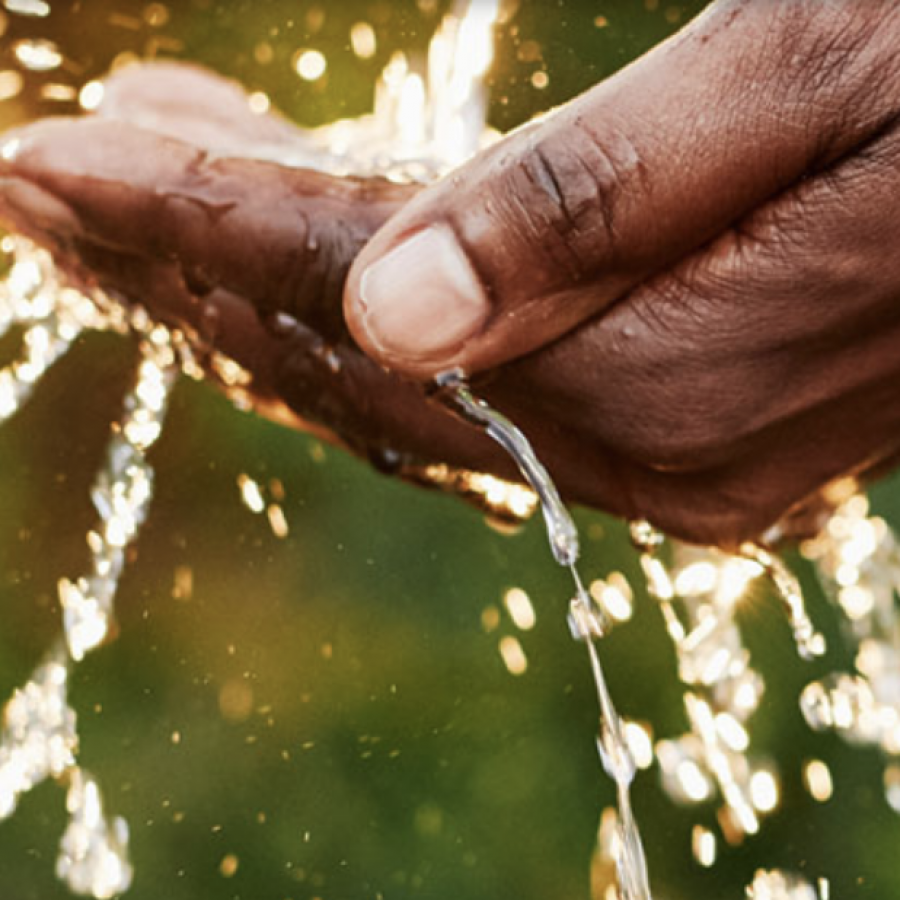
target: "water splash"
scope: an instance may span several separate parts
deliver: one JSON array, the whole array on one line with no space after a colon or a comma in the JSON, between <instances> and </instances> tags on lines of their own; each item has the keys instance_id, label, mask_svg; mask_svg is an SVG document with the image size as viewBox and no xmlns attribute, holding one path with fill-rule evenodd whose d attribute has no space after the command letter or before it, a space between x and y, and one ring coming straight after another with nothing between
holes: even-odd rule
<instances>
[{"instance_id":1,"label":"water splash","mask_svg":"<svg viewBox=\"0 0 900 900\"><path fill-rule=\"evenodd\" d=\"M133 877L133 870L128 860L129 833L127 823L120 817L109 818L105 815L102 798L97 782L84 770L76 768L71 773L66 805L70 815L70 820L60 844L56 868L56 875L75 893L105 900L118 896L130 888Z\"/></svg>"},{"instance_id":2,"label":"water splash","mask_svg":"<svg viewBox=\"0 0 900 900\"><path fill-rule=\"evenodd\" d=\"M89 298L60 284L49 255L22 239L6 237L1 248L12 257L9 274L0 287L0 322L5 331L15 326L24 327L23 357L0 372L0 395L3 419L15 414L27 400L41 377L68 349L85 328L138 334L140 357L134 384L124 399L122 419L114 426L104 463L90 492L100 523L87 535L91 562L86 576L59 581L59 598L63 615L63 637L22 689L17 689L4 708L4 727L0 742L0 817L7 818L15 812L22 797L48 778L68 785L66 806L70 817L60 848L56 873L73 892L104 900L128 890L134 873L128 858L128 830L124 820L105 816L99 783L78 765L77 715L67 699L72 666L109 638L113 617L113 602L130 544L136 539L152 498L152 471L145 456L161 434L168 398L184 361L177 351L178 342L166 328L152 324L139 310L129 314L99 296Z\"/></svg>"},{"instance_id":3,"label":"water splash","mask_svg":"<svg viewBox=\"0 0 900 900\"><path fill-rule=\"evenodd\" d=\"M799 653L804 660L811 661L823 655L827 649L824 637L816 631L807 613L801 588L797 579L780 558L761 546L753 544L745 544L741 549L741 554L749 560L759 565L762 570L770 579L785 607Z\"/></svg>"},{"instance_id":4,"label":"water splash","mask_svg":"<svg viewBox=\"0 0 900 900\"><path fill-rule=\"evenodd\" d=\"M69 785L66 805L69 821L62 839L57 864L57 876L75 893L105 900L129 890L133 876L129 856L127 824L120 818L109 819L104 814L100 787L77 763L79 744L76 713L67 700L72 660L61 642L45 663L39 666L25 686L16 690L4 709L4 726L0 742L0 819L14 815L23 796L48 779Z\"/></svg>"},{"instance_id":5,"label":"water splash","mask_svg":"<svg viewBox=\"0 0 900 900\"><path fill-rule=\"evenodd\" d=\"M885 772L885 792L889 805L900 813L900 802L895 785L900 751L900 625L895 608L900 589L900 543L882 518L870 515L867 498L854 494L838 508L820 537L803 545L804 555L815 563L827 594L842 618L846 639L855 652L854 671L837 672L808 685L801 697L801 709L809 725L816 731L832 730L852 744L878 747L889 762Z\"/></svg>"},{"instance_id":6,"label":"water splash","mask_svg":"<svg viewBox=\"0 0 900 900\"><path fill-rule=\"evenodd\" d=\"M820 882L820 891L816 889L813 885L798 876L779 871L760 871L755 874L753 883L747 890L747 900L828 900L829 893L826 882Z\"/></svg>"},{"instance_id":7,"label":"water splash","mask_svg":"<svg viewBox=\"0 0 900 900\"><path fill-rule=\"evenodd\" d=\"M100 645L109 634L113 602L120 577L125 565L127 548L135 540L148 512L153 490L153 472L145 455L161 434L168 398L181 368L167 329L157 326L151 330L141 343L141 359L135 386L125 399L125 415L115 428L107 448L107 457L90 493L101 522L88 535L91 563L89 574L74 581L62 579L59 584L59 598L63 611L66 639L72 659L79 662L86 653Z\"/></svg>"},{"instance_id":8,"label":"water splash","mask_svg":"<svg viewBox=\"0 0 900 900\"><path fill-rule=\"evenodd\" d=\"M21 797L48 779L59 779L74 766L78 747L75 713L68 704L68 661L64 653L57 649L34 673L24 687L17 689L5 707L3 730L0 740L0 818L8 818L16 812Z\"/></svg>"},{"instance_id":9,"label":"water splash","mask_svg":"<svg viewBox=\"0 0 900 900\"><path fill-rule=\"evenodd\" d=\"M494 58L494 28L501 13L501 0L457 0L451 12L443 19L430 44L426 65L418 68L403 51L395 53L376 84L373 113L341 121L310 131L305 147L260 144L253 148L254 157L297 167L312 167L335 175L384 176L396 181L430 182L446 173L498 138L498 134L486 126L487 95L482 81Z\"/></svg>"},{"instance_id":10,"label":"water splash","mask_svg":"<svg viewBox=\"0 0 900 900\"><path fill-rule=\"evenodd\" d=\"M27 402L43 375L65 354L84 331L113 331L138 338L140 358L135 384L125 398L123 417L113 428L104 463L90 492L100 522L87 536L91 562L86 576L59 580L58 593L63 615L63 636L48 659L6 705L0 745L0 819L12 816L23 796L49 778L67 786L69 821L60 845L56 874L74 892L104 900L127 891L134 875L128 857L128 829L124 819L107 817L98 781L78 765L77 715L67 700L72 667L111 637L114 600L129 546L137 539L153 495L153 473L146 456L161 434L169 396L180 374L205 378L184 336L152 321L140 307L123 308L98 291L87 296L64 285L48 253L17 237L7 236L0 247L10 258L9 272L0 284L0 338L14 327L22 329L20 358L0 371L0 423L11 417ZM493 55L492 28L499 8L494 0L474 0L446 19L433 47L431 79L427 85L398 55L379 82L374 115L354 124L346 123L319 130L306 150L286 159L283 148L259 147L260 157L334 172L377 173L404 180L433 178L473 152L484 138L484 101L480 80ZM534 508L523 489L474 473L447 473L447 478L469 478L472 495L490 497L488 504L519 519ZM249 408L250 376L235 361L215 352L206 360L209 372L227 386L230 399L239 407ZM63 54L48 40L21 40L12 48L23 69L45 73L63 65ZM50 7L30 0L6 0L6 9L23 15L44 16ZM273 532L282 537L289 532L279 498L265 507ZM78 94L85 109L96 108L103 96L102 84L89 82ZM245 502L253 492L248 481L241 486Z\"/></svg>"}]
</instances>

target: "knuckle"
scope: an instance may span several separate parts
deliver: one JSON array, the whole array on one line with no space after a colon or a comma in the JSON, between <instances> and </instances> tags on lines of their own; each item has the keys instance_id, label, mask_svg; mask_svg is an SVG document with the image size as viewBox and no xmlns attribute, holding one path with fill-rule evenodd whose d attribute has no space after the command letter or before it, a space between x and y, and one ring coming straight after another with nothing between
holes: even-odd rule
<instances>
[{"instance_id":1,"label":"knuckle","mask_svg":"<svg viewBox=\"0 0 900 900\"><path fill-rule=\"evenodd\" d=\"M360 232L343 220L312 219L304 212L298 210L295 216L296 227L290 230L285 241L280 269L274 270L271 290L276 310L286 312L309 325L329 341L338 341L346 336L342 307L343 290L351 264L365 243L368 233Z\"/></svg>"},{"instance_id":2,"label":"knuckle","mask_svg":"<svg viewBox=\"0 0 900 900\"><path fill-rule=\"evenodd\" d=\"M616 244L616 213L627 179L619 160L621 146L610 148L577 116L561 115L555 123L542 126L538 132L529 136L522 151L505 170L500 189L506 215L524 224L526 239L541 252L548 255L551 263L572 281L578 282L591 278L612 255Z\"/></svg>"}]
</instances>

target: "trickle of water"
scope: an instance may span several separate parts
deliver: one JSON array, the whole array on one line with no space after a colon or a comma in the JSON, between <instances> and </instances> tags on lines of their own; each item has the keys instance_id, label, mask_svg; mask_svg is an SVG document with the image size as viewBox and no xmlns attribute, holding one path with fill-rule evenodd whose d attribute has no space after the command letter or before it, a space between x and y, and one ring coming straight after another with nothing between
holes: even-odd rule
<instances>
[{"instance_id":1,"label":"trickle of water","mask_svg":"<svg viewBox=\"0 0 900 900\"><path fill-rule=\"evenodd\" d=\"M527 482L539 497L552 552L559 565L572 568L579 558L580 550L577 529L546 469L538 459L526 437L516 426L500 413L472 394L461 371L456 370L436 376L434 396L469 423L481 429L499 444L515 462ZM580 593L585 593L579 582Z\"/></svg>"},{"instance_id":2,"label":"trickle of water","mask_svg":"<svg viewBox=\"0 0 900 900\"><path fill-rule=\"evenodd\" d=\"M481 429L508 453L539 498L551 549L558 564L570 571L575 587L575 595L570 603L568 620L572 636L586 645L600 709L600 722L597 745L603 768L616 785L618 809L609 849L617 871L620 900L651 900L648 871L639 829L631 805L630 790L637 768L626 734L624 722L618 714L608 688L596 643L610 628L609 618L587 592L577 569L580 550L577 529L548 472L538 459L528 439L511 421L472 394L460 371L441 374L435 381L434 396L449 409L471 424Z\"/></svg>"},{"instance_id":3,"label":"trickle of water","mask_svg":"<svg viewBox=\"0 0 900 900\"><path fill-rule=\"evenodd\" d=\"M826 644L823 636L815 630L806 610L802 593L797 579L788 569L784 562L769 551L755 544L746 544L740 550L744 557L758 564L769 578L776 589L786 609L799 653L804 660L810 661L823 655L826 650Z\"/></svg>"}]
</instances>

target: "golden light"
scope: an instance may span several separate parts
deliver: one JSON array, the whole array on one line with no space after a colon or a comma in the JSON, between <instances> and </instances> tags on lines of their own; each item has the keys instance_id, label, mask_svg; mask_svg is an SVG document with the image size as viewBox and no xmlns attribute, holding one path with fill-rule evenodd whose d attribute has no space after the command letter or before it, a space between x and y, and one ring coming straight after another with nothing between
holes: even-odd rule
<instances>
[{"instance_id":1,"label":"golden light","mask_svg":"<svg viewBox=\"0 0 900 900\"><path fill-rule=\"evenodd\" d=\"M750 781L750 793L751 801L755 809L762 813L772 813L777 807L780 800L780 792L777 780L772 772L762 769L753 774Z\"/></svg>"},{"instance_id":2,"label":"golden light","mask_svg":"<svg viewBox=\"0 0 900 900\"><path fill-rule=\"evenodd\" d=\"M86 83L81 89L79 93L79 105L86 111L93 111L99 108L104 98L105 90L103 83L97 80L93 80Z\"/></svg>"},{"instance_id":3,"label":"golden light","mask_svg":"<svg viewBox=\"0 0 900 900\"><path fill-rule=\"evenodd\" d=\"M698 825L692 829L692 848L694 857L699 865L705 868L710 868L715 865L717 858L717 841L715 835L707 829Z\"/></svg>"},{"instance_id":4,"label":"golden light","mask_svg":"<svg viewBox=\"0 0 900 900\"><path fill-rule=\"evenodd\" d=\"M271 105L270 100L267 94L261 91L257 91L250 94L248 98L248 104L251 112L257 115L263 115L269 111Z\"/></svg>"},{"instance_id":5,"label":"golden light","mask_svg":"<svg viewBox=\"0 0 900 900\"><path fill-rule=\"evenodd\" d=\"M235 876L239 867L239 858L234 854L227 854L222 860L219 867L219 871L223 878L231 878Z\"/></svg>"},{"instance_id":6,"label":"golden light","mask_svg":"<svg viewBox=\"0 0 900 900\"><path fill-rule=\"evenodd\" d=\"M262 514L266 508L260 485L246 474L241 474L238 478L238 484L244 505L252 512L256 514Z\"/></svg>"},{"instance_id":7,"label":"golden light","mask_svg":"<svg viewBox=\"0 0 900 900\"><path fill-rule=\"evenodd\" d=\"M504 604L516 627L523 631L529 631L533 629L536 623L536 614L530 599L524 590L520 588L512 588L504 594Z\"/></svg>"},{"instance_id":8,"label":"golden light","mask_svg":"<svg viewBox=\"0 0 900 900\"><path fill-rule=\"evenodd\" d=\"M42 0L4 0L4 6L9 12L20 15L40 18L47 17L51 11L50 4Z\"/></svg>"},{"instance_id":9,"label":"golden light","mask_svg":"<svg viewBox=\"0 0 900 900\"><path fill-rule=\"evenodd\" d=\"M652 766L654 759L652 736L648 726L635 722L626 722L625 727L625 738L635 763L639 769L646 770Z\"/></svg>"},{"instance_id":10,"label":"golden light","mask_svg":"<svg viewBox=\"0 0 900 900\"><path fill-rule=\"evenodd\" d=\"M16 42L13 48L13 52L16 58L23 67L32 71L41 72L50 71L59 67L63 61L63 57L56 44L51 41L38 39L32 40L24 39Z\"/></svg>"},{"instance_id":11,"label":"golden light","mask_svg":"<svg viewBox=\"0 0 900 900\"><path fill-rule=\"evenodd\" d=\"M350 32L351 46L355 55L361 59L368 60L375 56L377 49L377 40L375 32L372 26L366 22L357 22L352 27Z\"/></svg>"},{"instance_id":12,"label":"golden light","mask_svg":"<svg viewBox=\"0 0 900 900\"><path fill-rule=\"evenodd\" d=\"M275 537L282 539L288 537L290 530L284 511L281 505L277 504L270 504L266 510L267 518L271 529Z\"/></svg>"},{"instance_id":13,"label":"golden light","mask_svg":"<svg viewBox=\"0 0 900 900\"><path fill-rule=\"evenodd\" d=\"M11 99L19 94L22 90L24 81L21 73L14 70L5 70L0 72L0 101Z\"/></svg>"},{"instance_id":14,"label":"golden light","mask_svg":"<svg viewBox=\"0 0 900 900\"><path fill-rule=\"evenodd\" d=\"M504 636L499 643L499 650L505 666L510 673L515 676L521 676L527 671L528 665L528 661L523 648L517 638L510 636Z\"/></svg>"},{"instance_id":15,"label":"golden light","mask_svg":"<svg viewBox=\"0 0 900 900\"><path fill-rule=\"evenodd\" d=\"M803 771L803 778L807 791L817 802L824 803L831 799L833 795L833 780L829 767L823 761L814 759L806 762Z\"/></svg>"},{"instance_id":16,"label":"golden light","mask_svg":"<svg viewBox=\"0 0 900 900\"><path fill-rule=\"evenodd\" d=\"M305 81L314 82L323 77L327 69L327 59L320 51L311 49L298 50L293 59L293 66L297 74Z\"/></svg>"},{"instance_id":17,"label":"golden light","mask_svg":"<svg viewBox=\"0 0 900 900\"><path fill-rule=\"evenodd\" d=\"M481 616L481 624L483 629L487 634L497 630L500 625L500 611L495 605L490 605L483 610Z\"/></svg>"},{"instance_id":18,"label":"golden light","mask_svg":"<svg viewBox=\"0 0 900 900\"><path fill-rule=\"evenodd\" d=\"M711 795L710 784L697 764L691 760L684 760L679 765L676 771L678 781L685 796L688 800L698 803L708 800Z\"/></svg>"}]
</instances>

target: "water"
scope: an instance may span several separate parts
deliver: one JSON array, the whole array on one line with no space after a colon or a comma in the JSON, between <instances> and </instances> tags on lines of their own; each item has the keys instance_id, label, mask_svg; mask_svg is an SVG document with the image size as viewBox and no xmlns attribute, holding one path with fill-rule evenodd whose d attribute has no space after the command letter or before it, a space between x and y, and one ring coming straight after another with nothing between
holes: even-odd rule
<instances>
[{"instance_id":1,"label":"water","mask_svg":"<svg viewBox=\"0 0 900 900\"><path fill-rule=\"evenodd\" d=\"M660 742L657 752L667 793L680 804L707 802L717 791L723 802L723 827L730 843L759 832L761 816L772 813L779 804L780 786L775 771L748 756L749 737L744 725L763 697L762 679L752 670L733 614L750 581L764 573L770 577L788 613L799 654L808 661L824 653L824 639L812 628L797 581L779 560L760 547L746 546L741 557L728 557L711 550L682 548L683 563L669 572L657 557L665 538L644 521L632 524L633 541L642 552L641 560L651 592L661 605L678 657L681 680L692 689L685 692L685 707L692 731L681 740ZM638 768L608 687L596 643L607 634L612 622L585 589L577 568L580 551L577 530L553 482L523 433L509 420L473 394L459 371L437 377L434 396L466 421L482 429L508 453L541 502L549 544L556 562L570 571L576 591L568 612L572 636L586 644L601 713L597 746L603 768L616 787L618 807L601 830L600 854L614 862L617 875L615 895L623 900L650 900L651 893L645 853L629 794ZM778 871L758 872L746 895L754 900L822 900L826 897L801 877ZM693 852L698 862L707 868L715 863L716 837L705 828L695 832ZM678 597L685 603L685 618L678 617L673 604Z\"/></svg>"},{"instance_id":2,"label":"water","mask_svg":"<svg viewBox=\"0 0 900 900\"><path fill-rule=\"evenodd\" d=\"M758 871L752 884L747 891L747 900L828 900L829 895L826 882L821 883L818 890L800 877L777 871Z\"/></svg>"},{"instance_id":3,"label":"water","mask_svg":"<svg viewBox=\"0 0 900 900\"><path fill-rule=\"evenodd\" d=\"M48 255L22 239L6 238L3 249L13 257L10 273L0 289L0 318L6 327L25 325L22 358L0 372L0 397L6 418L19 409L48 368L66 353L83 329L130 331L139 337L140 359L132 388L125 394L122 419L114 425L104 462L90 491L99 524L86 536L91 559L87 574L74 579L60 578L58 592L64 631L57 647L23 687L16 691L4 710L5 725L0 741L0 816L13 815L22 796L50 778L67 787L66 808L70 819L61 840L56 869L59 878L74 892L104 900L128 890L134 874L129 859L128 827L122 818L106 816L99 782L79 765L77 716L66 695L73 666L108 639L114 616L114 601L129 546L136 540L152 499L153 473L146 456L160 436L171 390L184 364L169 331L136 312L129 315L95 297L94 301L60 285Z\"/></svg>"},{"instance_id":4,"label":"water","mask_svg":"<svg viewBox=\"0 0 900 900\"><path fill-rule=\"evenodd\" d=\"M539 498L553 555L559 565L573 569L579 557L580 549L577 529L546 469L537 458L524 434L506 418L483 401L473 396L460 371L439 375L435 380L435 396L468 422L480 428L500 445L516 463L525 479ZM581 594L585 593L575 576Z\"/></svg>"},{"instance_id":5,"label":"water","mask_svg":"<svg viewBox=\"0 0 900 900\"><path fill-rule=\"evenodd\" d=\"M539 460L526 436L505 417L482 400L474 397L460 371L437 376L435 397L467 421L480 428L508 453L540 500L550 547L556 562L570 571L576 593L569 606L569 625L574 637L586 645L600 708L600 725L597 746L604 770L616 785L618 809L611 847L618 874L620 897L624 900L651 900L649 877L639 829L632 810L630 789L636 774L636 766L625 732L625 724L618 714L608 688L596 642L603 637L609 627L608 619L586 591L577 568L580 552L577 529L548 472Z\"/></svg>"},{"instance_id":6,"label":"water","mask_svg":"<svg viewBox=\"0 0 900 900\"><path fill-rule=\"evenodd\" d=\"M801 695L801 709L810 727L818 731L832 730L852 744L877 747L890 763L900 752L900 625L896 610L896 600L900 586L900 544L882 519L870 514L868 500L855 494L839 507L821 536L803 546L804 555L815 562L828 595L842 620L846 643L854 653L854 670L835 672L810 684ZM892 779L886 774L885 787L889 804L896 808L896 793Z\"/></svg>"},{"instance_id":7,"label":"water","mask_svg":"<svg viewBox=\"0 0 900 900\"><path fill-rule=\"evenodd\" d=\"M70 818L60 842L56 866L57 876L75 893L105 900L127 891L132 883L133 871L129 858L128 828L123 818L106 816L99 784L78 764L79 740L77 730L77 715L68 702L68 689L72 659L61 644L36 671L25 685L16 691L4 710L4 727L0 740L0 817L7 818L14 814L22 797L49 778L67 786L66 809Z\"/></svg>"},{"instance_id":8,"label":"water","mask_svg":"<svg viewBox=\"0 0 900 900\"><path fill-rule=\"evenodd\" d=\"M826 650L825 638L816 631L807 613L799 583L781 559L766 549L757 545L749 544L742 548L742 555L753 562L758 564L771 580L787 612L795 641L802 659L811 661L823 655Z\"/></svg>"}]
</instances>

